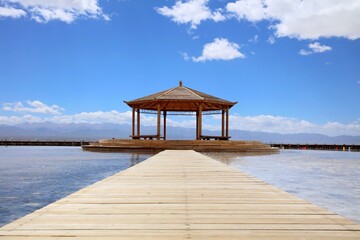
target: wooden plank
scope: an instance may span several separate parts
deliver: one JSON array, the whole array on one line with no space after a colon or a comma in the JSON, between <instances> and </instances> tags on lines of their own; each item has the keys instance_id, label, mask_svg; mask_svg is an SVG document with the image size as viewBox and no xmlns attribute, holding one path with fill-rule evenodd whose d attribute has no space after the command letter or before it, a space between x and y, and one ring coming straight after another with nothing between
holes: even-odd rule
<instances>
[{"instance_id":1,"label":"wooden plank","mask_svg":"<svg viewBox=\"0 0 360 240\"><path fill-rule=\"evenodd\" d=\"M360 239L360 225L350 220L298 198L251 176L244 174L210 158L193 151L172 150L163 152L135 166L89 186L14 222L0 228L0 239L18 240L24 239L126 239L281 239Z\"/></svg>"}]
</instances>

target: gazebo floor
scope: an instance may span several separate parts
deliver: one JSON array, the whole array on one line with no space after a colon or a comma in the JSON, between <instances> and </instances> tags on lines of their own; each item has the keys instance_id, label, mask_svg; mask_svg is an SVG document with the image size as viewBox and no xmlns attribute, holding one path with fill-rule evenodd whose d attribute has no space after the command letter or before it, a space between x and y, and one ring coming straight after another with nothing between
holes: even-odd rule
<instances>
[{"instance_id":1,"label":"gazebo floor","mask_svg":"<svg viewBox=\"0 0 360 240\"><path fill-rule=\"evenodd\" d=\"M164 150L194 150L200 152L233 152L256 153L277 153L279 148L273 148L267 145L257 141L232 141L210 140L141 140L119 139L105 139L95 143L91 143L88 145L83 145L82 148L89 151L98 151L105 152L109 151L114 152L136 152L157 153Z\"/></svg>"}]
</instances>

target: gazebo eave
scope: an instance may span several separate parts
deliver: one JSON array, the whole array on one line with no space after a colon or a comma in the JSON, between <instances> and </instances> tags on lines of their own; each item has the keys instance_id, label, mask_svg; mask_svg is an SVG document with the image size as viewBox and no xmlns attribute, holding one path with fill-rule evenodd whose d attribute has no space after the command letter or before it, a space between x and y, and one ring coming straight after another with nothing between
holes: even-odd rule
<instances>
[{"instance_id":1,"label":"gazebo eave","mask_svg":"<svg viewBox=\"0 0 360 240\"><path fill-rule=\"evenodd\" d=\"M238 102L221 102L205 100L162 100L156 99L158 100L132 101L124 101L129 107L138 109L149 110L157 110L160 104L160 111L174 111L185 112L194 111L194 112L198 111L198 106L202 104L202 111L208 111L223 110L228 108L232 108Z\"/></svg>"}]
</instances>

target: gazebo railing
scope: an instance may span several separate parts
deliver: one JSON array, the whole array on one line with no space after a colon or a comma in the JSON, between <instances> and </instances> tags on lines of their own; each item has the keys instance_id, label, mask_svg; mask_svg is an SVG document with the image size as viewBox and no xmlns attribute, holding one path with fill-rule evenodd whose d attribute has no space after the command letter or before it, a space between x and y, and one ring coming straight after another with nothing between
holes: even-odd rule
<instances>
[{"instance_id":1,"label":"gazebo railing","mask_svg":"<svg viewBox=\"0 0 360 240\"><path fill-rule=\"evenodd\" d=\"M189 116L196 116L196 112L194 111L166 111L167 115L178 115ZM222 114L222 111L220 110L214 110L210 111L204 111L203 110L202 115L213 115ZM153 110L147 110L141 109L140 112L142 113L149 114L153 114L157 115L158 113L157 111Z\"/></svg>"}]
</instances>

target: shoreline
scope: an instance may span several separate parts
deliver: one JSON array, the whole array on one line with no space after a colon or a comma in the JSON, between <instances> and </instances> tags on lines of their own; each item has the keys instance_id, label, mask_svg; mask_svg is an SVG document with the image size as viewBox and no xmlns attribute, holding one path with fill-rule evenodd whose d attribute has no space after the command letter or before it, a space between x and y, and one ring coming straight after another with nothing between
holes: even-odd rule
<instances>
[{"instance_id":1,"label":"shoreline","mask_svg":"<svg viewBox=\"0 0 360 240\"><path fill-rule=\"evenodd\" d=\"M288 143L264 143L272 147L277 148L281 150L312 150L335 151L343 151L360 152L360 145L356 144L304 144L296 143L298 144ZM90 141L82 140L83 141L75 140L0 140L0 146L78 146L76 147L84 146L88 146L99 142L94 141ZM187 140L179 140L182 141L189 141Z\"/></svg>"},{"instance_id":2,"label":"shoreline","mask_svg":"<svg viewBox=\"0 0 360 240\"><path fill-rule=\"evenodd\" d=\"M88 141L74 141L62 140L64 141L58 140L51 141L43 140L2 140L4 141L0 141L0 146L80 146L85 145L91 143Z\"/></svg>"}]
</instances>

